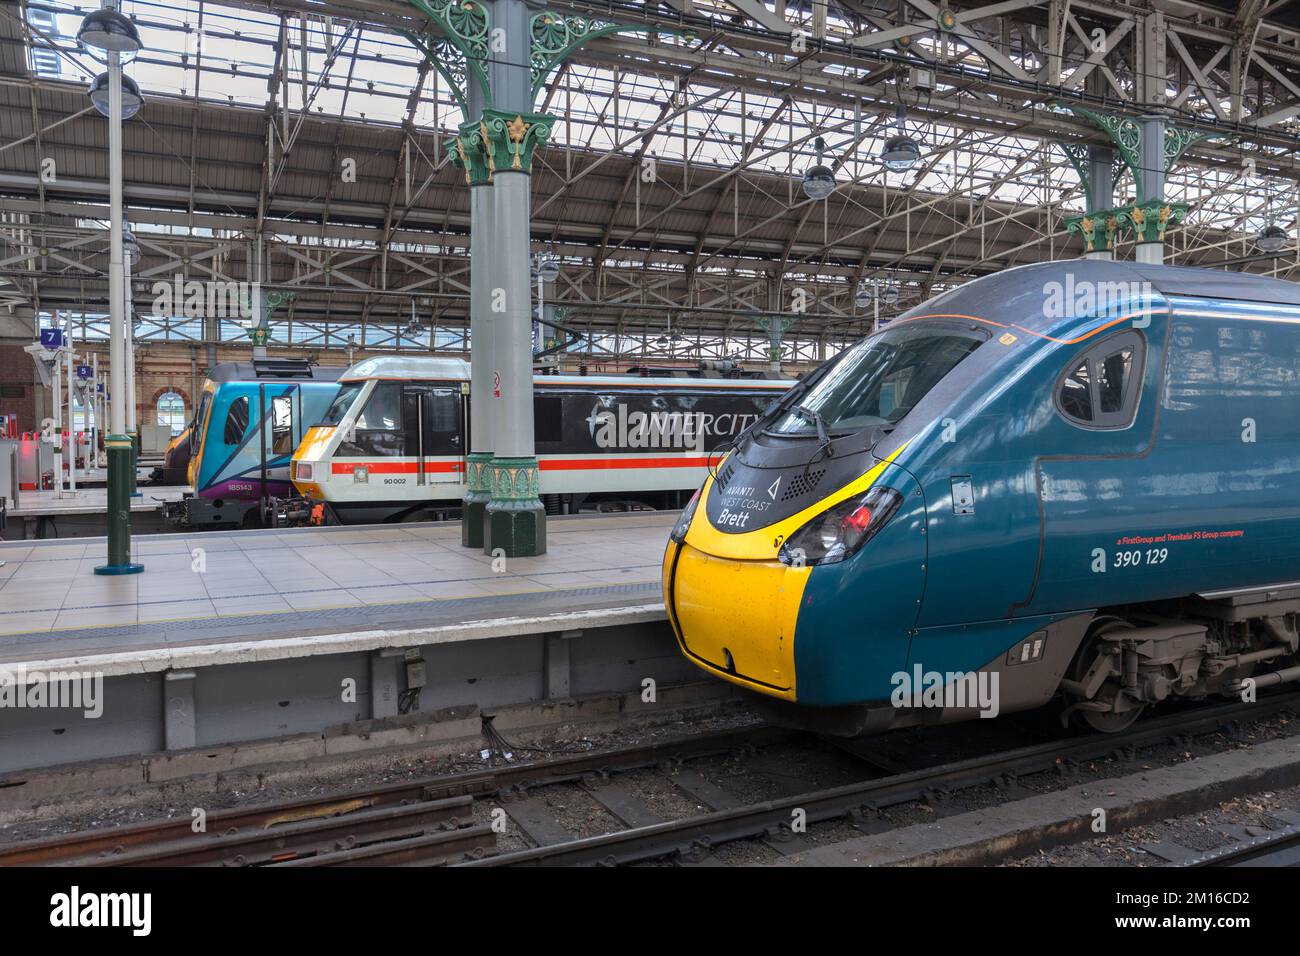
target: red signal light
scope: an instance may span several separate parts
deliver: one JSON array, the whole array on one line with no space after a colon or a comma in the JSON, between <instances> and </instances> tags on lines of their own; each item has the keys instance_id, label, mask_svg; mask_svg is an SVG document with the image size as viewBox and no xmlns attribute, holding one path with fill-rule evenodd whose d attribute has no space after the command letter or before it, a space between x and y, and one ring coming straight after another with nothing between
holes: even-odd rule
<instances>
[{"instance_id":1,"label":"red signal light","mask_svg":"<svg viewBox=\"0 0 1300 956\"><path fill-rule=\"evenodd\" d=\"M868 506L862 505L857 508L844 519L844 525L859 533L863 532L870 526L872 519L872 512Z\"/></svg>"}]
</instances>

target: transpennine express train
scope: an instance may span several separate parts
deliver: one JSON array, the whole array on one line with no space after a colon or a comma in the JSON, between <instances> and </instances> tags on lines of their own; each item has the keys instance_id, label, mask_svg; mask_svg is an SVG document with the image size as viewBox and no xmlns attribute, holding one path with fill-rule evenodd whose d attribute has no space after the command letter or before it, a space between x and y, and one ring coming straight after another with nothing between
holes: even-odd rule
<instances>
[{"instance_id":1,"label":"transpennine express train","mask_svg":"<svg viewBox=\"0 0 1300 956\"><path fill-rule=\"evenodd\" d=\"M550 513L576 512L584 508L680 507L727 446L793 385L790 379L534 375L534 424L542 500ZM277 507L278 520L333 524L427 519L457 512L465 491L465 456L469 448L469 364L457 359L391 356L363 359L343 374L337 398L302 442L293 458L293 481L302 498Z\"/></svg>"},{"instance_id":2,"label":"transpennine express train","mask_svg":"<svg viewBox=\"0 0 1300 956\"><path fill-rule=\"evenodd\" d=\"M1250 698L1258 688L1299 680L1297 618L1300 613L1300 289L1291 283L1247 275L1131 263L1077 260L1024 266L976 280L917 307L807 376L741 441L685 509L665 553L662 587L681 651L705 671L757 692L787 721L845 735L1029 709L1061 695L1064 722L1075 716L1101 731L1119 731L1160 701L1220 694Z\"/></svg>"},{"instance_id":3,"label":"transpennine express train","mask_svg":"<svg viewBox=\"0 0 1300 956\"><path fill-rule=\"evenodd\" d=\"M236 525L257 526L268 499L290 491L289 466L292 454L311 424L323 416L339 390L337 380L346 368L319 366L293 359L254 360L250 363L222 363L214 366L205 382L192 424L187 479L194 493L163 507L166 520L174 526Z\"/></svg>"}]
</instances>

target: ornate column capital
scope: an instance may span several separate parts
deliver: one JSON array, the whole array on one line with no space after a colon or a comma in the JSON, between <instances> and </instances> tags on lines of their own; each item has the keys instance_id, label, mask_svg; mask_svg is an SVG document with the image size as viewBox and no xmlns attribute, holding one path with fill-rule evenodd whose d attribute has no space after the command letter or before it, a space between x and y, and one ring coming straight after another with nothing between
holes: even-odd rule
<instances>
[{"instance_id":1,"label":"ornate column capital","mask_svg":"<svg viewBox=\"0 0 1300 956\"><path fill-rule=\"evenodd\" d=\"M1124 207L1114 211L1122 224L1131 228L1136 242L1141 243L1163 242L1167 228L1183 219L1190 208L1189 204L1154 200Z\"/></svg>"},{"instance_id":2,"label":"ornate column capital","mask_svg":"<svg viewBox=\"0 0 1300 956\"><path fill-rule=\"evenodd\" d=\"M1113 250L1116 236L1121 226L1121 222L1113 210L1104 210L1065 219L1066 231L1079 235L1083 239L1086 253Z\"/></svg>"},{"instance_id":3,"label":"ornate column capital","mask_svg":"<svg viewBox=\"0 0 1300 956\"><path fill-rule=\"evenodd\" d=\"M483 111L480 130L485 142L491 171L516 171L530 173L534 154L538 146L546 142L556 118L550 114L525 113L488 108Z\"/></svg>"},{"instance_id":4,"label":"ornate column capital","mask_svg":"<svg viewBox=\"0 0 1300 956\"><path fill-rule=\"evenodd\" d=\"M459 170L464 172L466 185L477 185L490 183L494 168L490 144L486 135L484 122L480 120L468 122L460 125L458 135L447 141L446 146L451 164Z\"/></svg>"}]
</instances>

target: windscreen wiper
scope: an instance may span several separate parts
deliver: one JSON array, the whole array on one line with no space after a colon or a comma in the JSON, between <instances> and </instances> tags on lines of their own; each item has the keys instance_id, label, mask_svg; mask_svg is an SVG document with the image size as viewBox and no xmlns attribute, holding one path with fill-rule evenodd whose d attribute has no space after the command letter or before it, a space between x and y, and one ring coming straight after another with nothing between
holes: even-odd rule
<instances>
[{"instance_id":1,"label":"windscreen wiper","mask_svg":"<svg viewBox=\"0 0 1300 956\"><path fill-rule=\"evenodd\" d=\"M797 405L792 410L795 414L814 425L816 429L819 443L818 447L804 465L804 478L807 479L809 470L813 464L825 457L829 457L833 455L832 441L824 419L818 412L801 405Z\"/></svg>"},{"instance_id":2,"label":"windscreen wiper","mask_svg":"<svg viewBox=\"0 0 1300 956\"><path fill-rule=\"evenodd\" d=\"M813 424L816 428L819 441L826 447L832 442L824 419L818 412L800 404L791 409L800 417Z\"/></svg>"}]
</instances>

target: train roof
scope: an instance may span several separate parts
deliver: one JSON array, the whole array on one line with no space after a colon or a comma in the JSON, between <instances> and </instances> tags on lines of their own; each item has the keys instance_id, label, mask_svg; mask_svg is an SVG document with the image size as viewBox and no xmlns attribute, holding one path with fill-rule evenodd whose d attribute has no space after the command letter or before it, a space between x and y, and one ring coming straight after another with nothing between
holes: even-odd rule
<instances>
[{"instance_id":1,"label":"train roof","mask_svg":"<svg viewBox=\"0 0 1300 956\"><path fill-rule=\"evenodd\" d=\"M337 381L347 369L343 366L323 366L298 359L254 359L249 362L228 362L215 364L207 375L208 379L215 383L234 381L284 380Z\"/></svg>"},{"instance_id":2,"label":"train roof","mask_svg":"<svg viewBox=\"0 0 1300 956\"><path fill-rule=\"evenodd\" d=\"M469 380L470 364L464 360L422 356L373 356L356 363L343 374L342 381L359 381L377 378L399 380ZM639 375L548 375L534 375L535 384L632 386L660 384L677 388L688 387L763 388L786 389L795 383L793 379L772 379L648 377Z\"/></svg>"},{"instance_id":3,"label":"train roof","mask_svg":"<svg viewBox=\"0 0 1300 956\"><path fill-rule=\"evenodd\" d=\"M463 360L424 356L391 355L365 358L349 367L342 377L344 382L377 378L403 380L436 379L458 379L469 380L470 364Z\"/></svg>"},{"instance_id":4,"label":"train roof","mask_svg":"<svg viewBox=\"0 0 1300 956\"><path fill-rule=\"evenodd\" d=\"M1300 284L1247 273L1121 261L1074 259L1024 265L975 279L907 311L899 319L950 314L967 315L988 320L1011 321L1032 331L1043 331L1060 322L1061 316L1049 315L1045 303L1050 292L1049 283L1058 283L1057 292L1081 288L1083 284L1121 283L1143 285L1167 298L1176 296L1294 306L1300 306Z\"/></svg>"}]
</instances>

